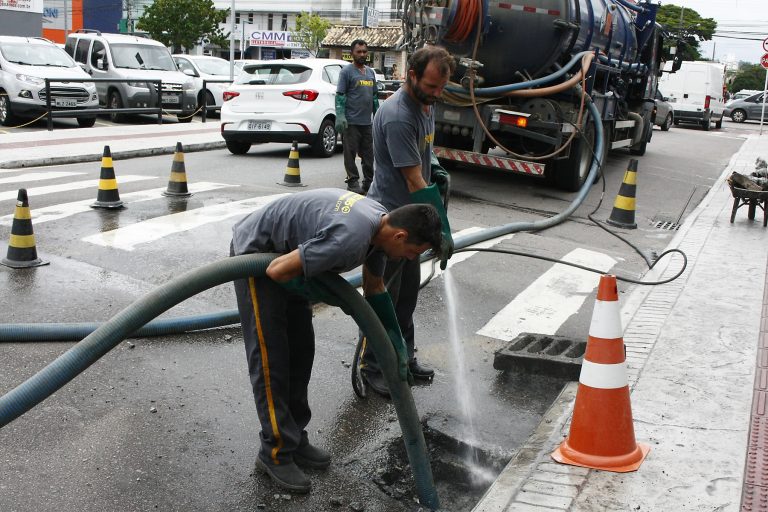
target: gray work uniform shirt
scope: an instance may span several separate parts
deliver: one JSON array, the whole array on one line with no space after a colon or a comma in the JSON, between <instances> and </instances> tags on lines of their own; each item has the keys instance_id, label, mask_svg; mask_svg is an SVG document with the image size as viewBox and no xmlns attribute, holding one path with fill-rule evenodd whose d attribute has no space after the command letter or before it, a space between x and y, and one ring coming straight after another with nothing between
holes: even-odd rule
<instances>
[{"instance_id":1,"label":"gray work uniform shirt","mask_svg":"<svg viewBox=\"0 0 768 512\"><path fill-rule=\"evenodd\" d=\"M434 109L431 105L425 113L424 106L409 96L403 87L381 104L376 114L373 126L374 154L374 178L367 195L390 210L412 203L405 178L400 169L421 164L423 178L429 185L431 176L431 156L434 138Z\"/></svg>"},{"instance_id":2,"label":"gray work uniform shirt","mask_svg":"<svg viewBox=\"0 0 768 512\"><path fill-rule=\"evenodd\" d=\"M370 126L372 122L373 106L373 95L378 93L375 75L372 69L366 66L360 71L352 62L342 68L338 78L337 93L346 94L346 107L345 114L348 124Z\"/></svg>"},{"instance_id":3,"label":"gray work uniform shirt","mask_svg":"<svg viewBox=\"0 0 768 512\"><path fill-rule=\"evenodd\" d=\"M293 194L273 201L261 209L251 213L234 225L232 244L235 255L261 252L286 254L299 248L304 277L312 277L325 271L337 273L349 271L364 263L374 275L382 276L387 257L382 251L374 249L371 243L387 210L379 203L357 194L339 189L328 188Z\"/></svg>"}]
</instances>

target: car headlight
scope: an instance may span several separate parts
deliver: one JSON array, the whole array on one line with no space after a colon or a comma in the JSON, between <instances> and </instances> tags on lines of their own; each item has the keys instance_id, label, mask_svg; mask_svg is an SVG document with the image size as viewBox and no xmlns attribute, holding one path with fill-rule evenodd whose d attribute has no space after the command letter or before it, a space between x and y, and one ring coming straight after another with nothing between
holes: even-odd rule
<instances>
[{"instance_id":1,"label":"car headlight","mask_svg":"<svg viewBox=\"0 0 768 512\"><path fill-rule=\"evenodd\" d=\"M86 88L95 88L95 82L83 82L82 85Z\"/></svg>"},{"instance_id":2,"label":"car headlight","mask_svg":"<svg viewBox=\"0 0 768 512\"><path fill-rule=\"evenodd\" d=\"M44 80L38 77L22 74L16 74L16 78L21 81L31 84L36 85L40 85L44 84Z\"/></svg>"},{"instance_id":3,"label":"car headlight","mask_svg":"<svg viewBox=\"0 0 768 512\"><path fill-rule=\"evenodd\" d=\"M127 86L138 88L149 89L147 82L138 82L131 81L127 82Z\"/></svg>"}]
</instances>

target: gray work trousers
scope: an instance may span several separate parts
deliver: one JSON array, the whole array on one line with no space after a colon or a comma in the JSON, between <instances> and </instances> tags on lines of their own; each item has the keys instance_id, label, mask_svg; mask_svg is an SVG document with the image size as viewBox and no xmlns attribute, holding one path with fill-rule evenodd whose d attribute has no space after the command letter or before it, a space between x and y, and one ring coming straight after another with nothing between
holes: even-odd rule
<instances>
[{"instance_id":1,"label":"gray work trousers","mask_svg":"<svg viewBox=\"0 0 768 512\"><path fill-rule=\"evenodd\" d=\"M344 164L347 176L345 182L350 186L359 185L360 176L356 163L358 154L362 160L363 179L361 185L363 189L367 191L373 179L374 171L373 165L374 161L373 150L372 125L351 125L351 123L343 133L343 146Z\"/></svg>"}]
</instances>

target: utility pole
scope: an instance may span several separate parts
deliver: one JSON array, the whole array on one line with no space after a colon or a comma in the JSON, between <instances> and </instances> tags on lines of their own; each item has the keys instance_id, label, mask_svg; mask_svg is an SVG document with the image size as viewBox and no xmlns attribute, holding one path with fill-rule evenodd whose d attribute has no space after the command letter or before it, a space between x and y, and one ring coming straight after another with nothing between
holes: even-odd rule
<instances>
[{"instance_id":1,"label":"utility pole","mask_svg":"<svg viewBox=\"0 0 768 512\"><path fill-rule=\"evenodd\" d=\"M133 27L132 15L131 10L132 6L131 5L131 0L125 0L126 4L126 29L128 33L132 33L134 32Z\"/></svg>"}]
</instances>

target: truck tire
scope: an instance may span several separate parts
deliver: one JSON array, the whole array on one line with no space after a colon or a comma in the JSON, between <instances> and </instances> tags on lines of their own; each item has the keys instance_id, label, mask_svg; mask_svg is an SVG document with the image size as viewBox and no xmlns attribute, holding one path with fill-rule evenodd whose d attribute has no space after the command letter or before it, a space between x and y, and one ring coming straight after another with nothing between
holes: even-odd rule
<instances>
[{"instance_id":1,"label":"truck tire","mask_svg":"<svg viewBox=\"0 0 768 512\"><path fill-rule=\"evenodd\" d=\"M560 160L554 160L549 164L553 169L554 173L550 174L551 180L557 188L571 192L575 192L581 189L585 182L593 161L595 145L595 132L591 116L587 116L582 133L577 134L572 141L569 156Z\"/></svg>"},{"instance_id":2,"label":"truck tire","mask_svg":"<svg viewBox=\"0 0 768 512\"><path fill-rule=\"evenodd\" d=\"M640 156L642 156L646 153L647 145L651 138L653 132L653 128L652 124L650 120L646 120L643 130L643 134L640 142L634 146L631 146L629 149L630 154Z\"/></svg>"}]
</instances>

